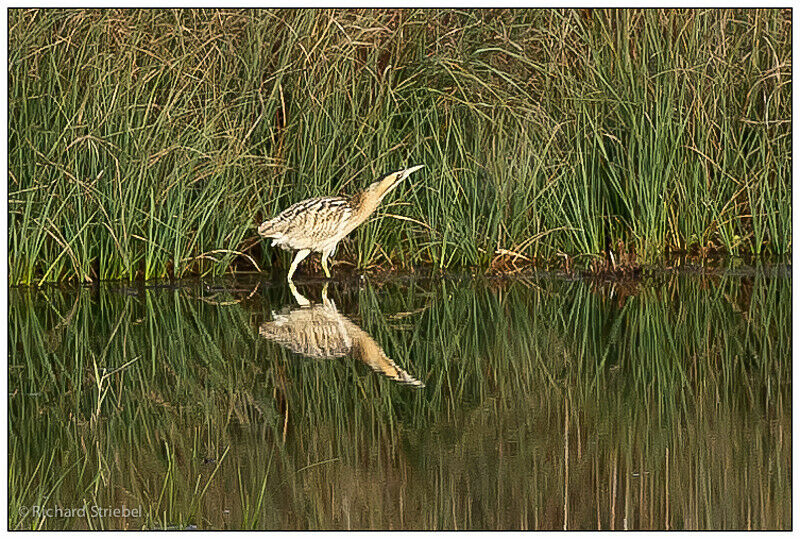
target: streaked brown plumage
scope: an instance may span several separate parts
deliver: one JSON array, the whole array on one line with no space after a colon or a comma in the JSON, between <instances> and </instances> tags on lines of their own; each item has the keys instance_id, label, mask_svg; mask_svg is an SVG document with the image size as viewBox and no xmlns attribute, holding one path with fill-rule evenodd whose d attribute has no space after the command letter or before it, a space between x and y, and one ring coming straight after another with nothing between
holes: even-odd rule
<instances>
[{"instance_id":1,"label":"streaked brown plumage","mask_svg":"<svg viewBox=\"0 0 800 539\"><path fill-rule=\"evenodd\" d=\"M321 262L326 275L330 279L327 260L335 250L339 241L366 220L375 210L383 199L404 179L424 165L420 165L403 170L391 173L370 185L366 190L351 197L336 196L311 198L294 204L275 217L262 223L258 228L258 234L265 238L273 238L271 246L279 246L284 249L297 251L286 279L291 282L292 276L298 264L313 251L322 253Z\"/></svg>"},{"instance_id":2,"label":"streaked brown plumage","mask_svg":"<svg viewBox=\"0 0 800 539\"><path fill-rule=\"evenodd\" d=\"M290 289L301 307L284 309L281 313L273 313L273 320L262 324L259 329L259 334L263 337L279 344L295 353L318 359L333 359L348 355L363 362L372 369L397 382L423 388L424 384L399 367L369 335L337 310L335 303L327 297L327 283L323 291L321 304L312 304L295 289L294 284L290 282Z\"/></svg>"}]
</instances>

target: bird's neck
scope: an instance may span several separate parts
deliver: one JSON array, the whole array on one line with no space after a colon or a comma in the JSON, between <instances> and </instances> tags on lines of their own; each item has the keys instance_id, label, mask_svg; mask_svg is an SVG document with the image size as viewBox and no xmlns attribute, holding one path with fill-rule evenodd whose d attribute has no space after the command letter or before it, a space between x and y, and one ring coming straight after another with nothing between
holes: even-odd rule
<instances>
[{"instance_id":1,"label":"bird's neck","mask_svg":"<svg viewBox=\"0 0 800 539\"><path fill-rule=\"evenodd\" d=\"M352 230L368 219L371 214L375 211L383 199L396 183L396 178L390 176L371 185L365 190L355 195L351 199L351 205L355 210L355 216L349 229Z\"/></svg>"},{"instance_id":2,"label":"bird's neck","mask_svg":"<svg viewBox=\"0 0 800 539\"><path fill-rule=\"evenodd\" d=\"M367 214L372 213L378 206L391 189L396 185L397 179L393 174L371 185L364 191L357 196L359 204Z\"/></svg>"},{"instance_id":3,"label":"bird's neck","mask_svg":"<svg viewBox=\"0 0 800 539\"><path fill-rule=\"evenodd\" d=\"M354 207L357 218L356 220L358 224L363 222L373 213L380 203L383 197L378 196L370 190L367 190L354 195L351 201L351 205Z\"/></svg>"}]
</instances>

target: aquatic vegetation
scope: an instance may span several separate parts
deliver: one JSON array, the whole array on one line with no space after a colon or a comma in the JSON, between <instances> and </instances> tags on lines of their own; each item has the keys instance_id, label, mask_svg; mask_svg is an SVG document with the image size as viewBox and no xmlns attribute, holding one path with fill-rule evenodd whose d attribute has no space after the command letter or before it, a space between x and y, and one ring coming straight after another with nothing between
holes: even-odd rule
<instances>
[{"instance_id":1,"label":"aquatic vegetation","mask_svg":"<svg viewBox=\"0 0 800 539\"><path fill-rule=\"evenodd\" d=\"M237 269L263 269L289 261L260 245L254 227L291 203L312 196L355 192L384 172L419 163L427 166L415 185L401 186L397 198L341 245L340 258L359 267L426 264L441 268L475 267L505 270L519 264L545 264L569 255L581 266L624 249L639 263L653 263L666 251L783 254L791 251L791 15L789 10L174 10L11 10L9 21L9 276L12 285L71 279L78 281L218 275Z\"/></svg>"}]
</instances>

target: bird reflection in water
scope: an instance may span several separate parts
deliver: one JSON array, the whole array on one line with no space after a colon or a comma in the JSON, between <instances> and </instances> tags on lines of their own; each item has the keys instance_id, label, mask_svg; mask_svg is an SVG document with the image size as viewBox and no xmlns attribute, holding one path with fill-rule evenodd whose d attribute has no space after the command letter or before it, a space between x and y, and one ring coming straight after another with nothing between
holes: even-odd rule
<instances>
[{"instance_id":1,"label":"bird reflection in water","mask_svg":"<svg viewBox=\"0 0 800 539\"><path fill-rule=\"evenodd\" d=\"M346 317L338 312L336 305L327 295L327 283L322 290L322 303L313 304L296 290L294 284L289 282L290 289L299 307L287 307L277 313L273 312L273 320L262 324L259 329L260 335L268 340L275 342L297 354L319 359L333 359L349 355L365 363L373 370L397 382L421 388L425 385L399 367L369 335Z\"/></svg>"}]
</instances>

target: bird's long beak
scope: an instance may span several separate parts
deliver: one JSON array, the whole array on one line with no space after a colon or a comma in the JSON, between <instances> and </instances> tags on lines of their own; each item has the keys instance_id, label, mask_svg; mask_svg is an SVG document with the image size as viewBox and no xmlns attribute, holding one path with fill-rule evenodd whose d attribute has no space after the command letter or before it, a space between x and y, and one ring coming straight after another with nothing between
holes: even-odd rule
<instances>
[{"instance_id":1,"label":"bird's long beak","mask_svg":"<svg viewBox=\"0 0 800 539\"><path fill-rule=\"evenodd\" d=\"M419 165L397 172L392 188L396 187L400 182L410 176L414 172L424 167L424 165Z\"/></svg>"},{"instance_id":2,"label":"bird's long beak","mask_svg":"<svg viewBox=\"0 0 800 539\"><path fill-rule=\"evenodd\" d=\"M402 176L403 178L407 177L414 172L424 167L424 165L418 165L413 167L409 168L402 172Z\"/></svg>"},{"instance_id":3,"label":"bird's long beak","mask_svg":"<svg viewBox=\"0 0 800 539\"><path fill-rule=\"evenodd\" d=\"M419 165L413 167L392 173L388 175L382 180L380 180L371 186L371 188L376 195L379 202L390 192L395 188L406 178L412 173L422 168L425 165Z\"/></svg>"}]
</instances>

